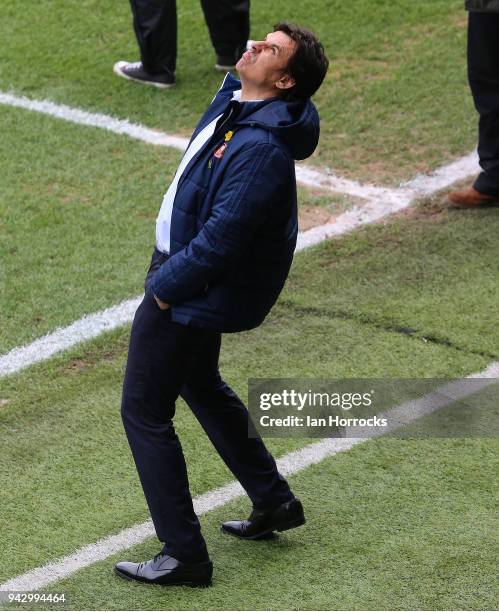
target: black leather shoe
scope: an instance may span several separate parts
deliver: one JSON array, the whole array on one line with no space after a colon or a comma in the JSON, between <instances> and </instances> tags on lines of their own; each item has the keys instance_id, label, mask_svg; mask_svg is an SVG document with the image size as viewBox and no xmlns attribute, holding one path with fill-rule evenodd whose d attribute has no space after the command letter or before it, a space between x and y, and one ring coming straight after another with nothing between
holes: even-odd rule
<instances>
[{"instance_id":1,"label":"black leather shoe","mask_svg":"<svg viewBox=\"0 0 499 612\"><path fill-rule=\"evenodd\" d=\"M166 586L173 585L180 585L196 587L206 587L211 585L213 566L211 561L207 561L199 563L184 563L164 553L160 553L152 559L141 563L136 563L125 561L117 563L114 568L115 573L122 578L152 584L158 584Z\"/></svg>"},{"instance_id":2,"label":"black leather shoe","mask_svg":"<svg viewBox=\"0 0 499 612\"><path fill-rule=\"evenodd\" d=\"M254 509L247 520L237 521L230 521L223 523L221 527L222 531L229 534L243 539L250 540L266 539L271 535L273 531L285 531L303 525L305 522L303 507L299 499L296 498L279 506L272 510L258 510Z\"/></svg>"}]
</instances>

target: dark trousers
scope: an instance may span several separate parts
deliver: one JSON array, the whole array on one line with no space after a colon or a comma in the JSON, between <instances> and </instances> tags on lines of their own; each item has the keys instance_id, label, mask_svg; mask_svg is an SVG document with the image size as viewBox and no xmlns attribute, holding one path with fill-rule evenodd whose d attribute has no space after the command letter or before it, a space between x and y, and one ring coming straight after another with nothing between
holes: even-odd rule
<instances>
[{"instance_id":1,"label":"dark trousers","mask_svg":"<svg viewBox=\"0 0 499 612\"><path fill-rule=\"evenodd\" d=\"M177 38L177 23L176 4L175 0L131 0L134 28L141 54L141 60L146 71L150 73L167 72L174 74L176 66ZM212 43L218 56L230 58L236 61L245 49L249 34L249 0L201 0L202 6Z\"/></svg>"},{"instance_id":2,"label":"dark trousers","mask_svg":"<svg viewBox=\"0 0 499 612\"><path fill-rule=\"evenodd\" d=\"M278 471L275 462L260 438L248 438L248 413L243 403L221 378L218 368L221 335L214 331L178 324L171 320L170 310L162 311L157 305L151 292L147 289L144 298L137 311L133 322L125 377L121 412L124 426L158 538L165 543L164 552L182 561L193 562L206 559L208 555L198 519L193 509L183 452L172 421L175 411L175 401L179 395L186 401L221 457L248 494L254 506L261 509L275 507L294 498L287 483ZM155 251L148 278L166 257Z\"/></svg>"},{"instance_id":3,"label":"dark trousers","mask_svg":"<svg viewBox=\"0 0 499 612\"><path fill-rule=\"evenodd\" d=\"M475 106L480 116L479 123L479 135L478 152L481 166L483 170L476 180L474 187L480 192L495 196L499 195L499 13L481 13L471 12L469 16L468 39L468 71L470 85L474 100Z\"/></svg>"}]
</instances>

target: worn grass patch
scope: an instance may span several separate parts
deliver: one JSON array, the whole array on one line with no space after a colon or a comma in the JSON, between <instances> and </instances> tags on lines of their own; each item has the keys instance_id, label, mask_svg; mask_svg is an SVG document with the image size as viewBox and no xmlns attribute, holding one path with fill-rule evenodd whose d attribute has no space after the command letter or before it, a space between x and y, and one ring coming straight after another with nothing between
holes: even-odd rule
<instances>
[{"instance_id":1,"label":"worn grass patch","mask_svg":"<svg viewBox=\"0 0 499 612\"><path fill-rule=\"evenodd\" d=\"M299 216L299 231L306 231L311 228L320 225L333 222L335 218L344 212L350 210L356 206L361 206L365 205L365 200L343 194L327 192L324 190L306 188L298 186Z\"/></svg>"}]
</instances>

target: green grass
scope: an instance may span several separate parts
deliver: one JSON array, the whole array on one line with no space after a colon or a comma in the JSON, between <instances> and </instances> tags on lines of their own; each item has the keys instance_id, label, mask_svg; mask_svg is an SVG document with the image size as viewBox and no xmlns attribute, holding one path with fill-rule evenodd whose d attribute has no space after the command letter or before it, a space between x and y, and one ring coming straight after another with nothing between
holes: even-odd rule
<instances>
[{"instance_id":1,"label":"green grass","mask_svg":"<svg viewBox=\"0 0 499 612\"><path fill-rule=\"evenodd\" d=\"M497 444L483 440L431 440L421 441L380 440L358 446L349 452L331 458L292 477L291 484L302 499L306 509L307 523L303 528L281 535L273 541L247 543L220 534L220 521L247 514L247 502L236 500L202 518L202 524L215 565L214 584L210 589L199 590L177 587L168 589L125 582L112 574L112 564L121 559L139 560L149 558L157 552L158 545L152 540L89 567L47 589L53 592L64 592L68 598L67 609L144 609L148 610L285 609L325 610L336 609L494 609L495 549L495 525L492 483L495 477Z\"/></svg>"},{"instance_id":2,"label":"green grass","mask_svg":"<svg viewBox=\"0 0 499 612\"><path fill-rule=\"evenodd\" d=\"M99 130L78 126L17 109L0 108L6 128L0 147L4 163L4 180L0 189L0 208L2 219L2 292L0 353L30 341L76 319L140 293L154 238L154 220L166 187L178 164L179 152L151 146ZM290 298L295 304L336 310L374 319L374 323L407 325L422 335L446 339L465 347L468 338L474 350L497 355L497 338L487 330L497 328L495 239L498 220L498 208L467 213L443 210L430 203L427 212L438 233L426 232L427 222L419 219L363 231L348 240L335 240L319 248L316 256L296 259L294 275L303 275L303 286L314 289L301 298L290 283ZM300 212L325 210L320 222L352 205L348 199L300 189ZM362 268L352 277L352 264L374 244L378 245L365 264L371 269L366 277ZM332 282L336 288L331 299L328 289Z\"/></svg>"},{"instance_id":3,"label":"green grass","mask_svg":"<svg viewBox=\"0 0 499 612\"><path fill-rule=\"evenodd\" d=\"M384 378L454 377L483 369L497 354L494 242L498 220L497 209L468 212L442 210L437 197L384 226L374 226L298 254L286 292L265 325L253 332L226 336L220 366L229 383L245 398L248 377ZM0 514L3 527L0 550L1 581L147 518L147 512L118 414L128 332L125 327L0 382L0 412L3 499ZM211 551L220 566L230 568L209 595L178 592L170 608L222 607L220 596L226 608L336 607L423 608L448 606L483 607L488 603L486 586L470 590L469 567L488 581L488 552L480 543L491 535L483 525L485 510L479 510L466 488L460 491L447 477L442 479L442 498L454 508L449 513L432 486L432 496L422 497L414 482L433 482L426 463L398 461L397 452L417 454L419 447L434 458L450 443L433 440L415 447L393 446L385 463L411 472L405 484L396 502L409 517L381 548L378 530L356 542L351 533L340 537L333 528L338 514L322 503L315 536L307 535L306 573L331 559L335 570L323 575L323 590L308 574L300 583L289 552L242 557L220 549L214 534L222 510L205 519ZM138 604L135 588L113 582L109 562L92 567L59 586L73 596L75 607L164 609L164 595L156 590L145 591ZM176 421L187 457L194 496L232 479L182 403ZM264 583L257 599L250 599L243 585L227 596L234 564L252 578L247 585L286 567L284 583L274 593ZM342 512L350 512L355 525L364 506L380 521L392 526L394 515L384 513L373 478L364 503L351 509L338 498ZM464 453L455 449L433 468L442 471L449 461L459 461L466 469L489 449L490 442L467 441ZM322 484L295 486L313 509L317 489L322 498L336 488L336 477L317 467ZM276 457L307 442L299 439L271 439L268 445ZM436 524L410 531L415 501L417 517L443 514ZM477 517L468 517L463 508L467 494L485 535L478 544L471 527ZM480 479L484 490L480 503L486 505L490 479L484 474ZM148 555L157 544L149 542L130 554ZM351 479L357 478L362 466L352 469ZM463 314L463 305L472 309L473 317ZM349 588L340 580L350 574ZM452 533L451 541L441 539L444 533ZM418 571L410 575L416 558ZM484 568L476 563L485 555ZM342 570L337 571L338 553Z\"/></svg>"},{"instance_id":4,"label":"green grass","mask_svg":"<svg viewBox=\"0 0 499 612\"><path fill-rule=\"evenodd\" d=\"M307 528L258 547L221 537L217 525L227 517L247 514L248 501L236 501L201 520L216 567L214 587L208 591L148 589L120 581L111 574L112 563L119 558L143 559L158 551L155 539L80 572L49 589L69 596L69 609L256 609L483 609L491 606L493 522L491 504L496 443L485 440L378 441L337 457L290 479L293 487L307 505ZM2 465L1 543L2 580L68 553L82 545L147 519L147 511L119 419L119 402L128 331L121 329L0 382ZM251 333L226 336L220 366L230 384L244 397L247 377L286 376L337 378L352 376L367 377L452 376L482 369L489 361L483 356L373 326L370 322L301 311L283 301L265 325ZM176 422L187 458L193 495L199 494L231 479L184 405L180 405ZM304 444L306 440L271 439L268 444L275 456ZM366 270L367 252L357 259L358 268ZM317 251L301 255L313 260Z\"/></svg>"},{"instance_id":5,"label":"green grass","mask_svg":"<svg viewBox=\"0 0 499 612\"><path fill-rule=\"evenodd\" d=\"M2 466L3 499L0 514L3 527L0 551L0 580L66 553L79 546L147 518L147 512L120 421L119 408L128 330L124 329L77 348L70 354L33 367L21 374L0 381ZM294 313L280 310L270 322L255 332L225 338L220 368L229 382L244 399L248 378L289 376L339 378L355 375L369 377L446 376L483 368L487 360L437 346L420 344L397 334L367 329L359 323L331 320L326 316L299 318ZM190 414L181 404L175 423L188 461L192 491L195 496L232 479ZM268 446L278 455L305 444L306 440L271 439ZM17 554L22 541L22 555Z\"/></svg>"},{"instance_id":6,"label":"green grass","mask_svg":"<svg viewBox=\"0 0 499 612\"><path fill-rule=\"evenodd\" d=\"M249 501L241 498L202 517L203 528L216 569L213 589L160 589L121 581L112 574L112 564L120 558L146 559L160 550L155 538L84 570L46 589L68 594L69 609L491 609L495 606L493 497L497 468L497 440L477 439L378 440L363 444L293 476L290 484L306 505L307 526L268 542L244 543L219 534L220 521L249 513ZM265 324L252 332L225 336L220 366L226 380L246 399L248 378L453 378L482 370L499 355L499 334L497 241L499 208L450 212L437 195L398 217L323 244L297 256L285 291ZM154 221L162 196L178 162L179 152L16 109L0 107L2 174L0 193L1 266L0 353L140 292L154 238ZM465 74L465 14L460 0L298 2L289 15L289 3L252 1L252 38L261 38L275 21L289 17L318 31L332 59L332 72L316 99L322 118L322 143L312 162L354 178L392 184L466 153L475 145L476 122ZM147 509L120 420L119 407L129 330L126 326L0 381L0 426L2 502L0 508L0 582L148 518ZM119 80L110 71L114 60L137 58L128 3L90 0L6 0L0 9L0 35L7 51L0 59L0 89L130 118L165 131L188 135L222 78L213 71L210 45L198 0L179 3L180 42L177 89L164 93ZM192 494L201 494L232 479L185 405L179 401L175 423L187 458ZM300 188L301 219L338 214L355 203L352 199ZM407 428L407 434L426 437L444 424L450 434L459 435L458 408L454 404ZM479 432L496 407L497 385L476 396ZM268 447L277 457L310 442L306 439L268 439Z\"/></svg>"},{"instance_id":7,"label":"green grass","mask_svg":"<svg viewBox=\"0 0 499 612\"><path fill-rule=\"evenodd\" d=\"M451 403L427 416L417 420L400 430L395 430L390 436L400 438L429 438L433 437L442 438L497 438L499 434L499 413L497 401L499 394L499 380L489 381L488 385L480 391L472 393L473 388L471 385L476 383L470 381L465 388L470 395Z\"/></svg>"},{"instance_id":8,"label":"green grass","mask_svg":"<svg viewBox=\"0 0 499 612\"><path fill-rule=\"evenodd\" d=\"M320 148L311 162L334 168L336 172L364 180L393 183L451 160L476 146L476 120L466 80L465 55L466 17L461 0L431 0L379 2L364 0L318 2L311 0L294 4L292 12L285 0L253 0L252 5L252 38L262 38L275 22L287 18L306 25L317 32L332 59L330 75L315 99L323 120ZM125 2L6 0L0 10L0 34L7 50L0 60L0 88L39 98L45 98L132 119L162 130L189 135L223 77L213 69L214 58L199 2L188 0L179 7L178 87L167 92L142 87L116 78L111 69L117 59L137 59L138 52L131 25L130 8Z\"/></svg>"},{"instance_id":9,"label":"green grass","mask_svg":"<svg viewBox=\"0 0 499 612\"><path fill-rule=\"evenodd\" d=\"M3 161L3 178L0 190L1 242L3 279L2 292L0 353L51 331L57 326L70 323L84 314L118 302L126 296L137 294L155 241L155 219L164 191L176 168L181 153L169 149L154 147L96 129L84 128L33 113L0 107L0 114L5 130L0 146L0 155Z\"/></svg>"},{"instance_id":10,"label":"green grass","mask_svg":"<svg viewBox=\"0 0 499 612\"><path fill-rule=\"evenodd\" d=\"M379 322L373 322L372 304L382 300L390 314L390 297L403 303L414 286L414 278L393 279L394 271L404 264L414 270L421 257L416 245L425 250L430 242L446 265L449 277L461 275L459 264L469 249L464 237L451 253L444 237L457 231L473 240L478 216L456 215L453 222L438 223L424 216L415 220L401 220L384 228L374 227L299 255L285 296L264 326L250 333L225 336L221 367L230 384L245 398L248 377L381 378L454 377L483 369L492 359L482 351L496 340L491 328L471 334L466 321L459 318L460 294L447 311L447 321L454 321L455 332L465 338L471 349L441 342L423 342L420 336L402 333L379 314ZM144 505L119 420L119 405L128 330L122 329L74 349L72 352L0 381L2 438L5 500L1 509L3 525L7 525L0 550L10 561L1 565L9 576L146 517ZM188 413L181 409L177 423L189 461L194 495L227 481L229 477ZM434 286L440 278L435 268L418 285L418 294L435 318L426 324L445 329L434 306ZM489 239L494 233L494 211L489 211L476 256L483 261L489 257ZM279 455L304 441L271 440L271 448ZM495 301L481 299L477 320L493 313ZM357 306L350 316L337 310L355 298ZM21 556L15 554L21 538L27 545ZM336 248L335 266L333 271L327 259ZM405 241L387 240L398 233L405 235ZM363 302L357 293L361 276ZM395 323L412 323L402 318ZM41 523L31 517L43 517Z\"/></svg>"}]
</instances>

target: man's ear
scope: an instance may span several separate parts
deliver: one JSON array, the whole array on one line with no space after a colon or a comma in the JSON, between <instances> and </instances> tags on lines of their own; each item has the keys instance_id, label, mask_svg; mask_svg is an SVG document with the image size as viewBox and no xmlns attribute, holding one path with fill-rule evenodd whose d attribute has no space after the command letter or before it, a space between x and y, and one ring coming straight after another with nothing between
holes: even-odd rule
<instances>
[{"instance_id":1,"label":"man's ear","mask_svg":"<svg viewBox=\"0 0 499 612\"><path fill-rule=\"evenodd\" d=\"M292 88L294 86L296 82L294 78L289 75L290 74L285 73L275 84L275 86L279 89L283 89L283 90Z\"/></svg>"}]
</instances>

